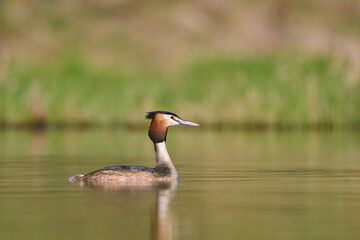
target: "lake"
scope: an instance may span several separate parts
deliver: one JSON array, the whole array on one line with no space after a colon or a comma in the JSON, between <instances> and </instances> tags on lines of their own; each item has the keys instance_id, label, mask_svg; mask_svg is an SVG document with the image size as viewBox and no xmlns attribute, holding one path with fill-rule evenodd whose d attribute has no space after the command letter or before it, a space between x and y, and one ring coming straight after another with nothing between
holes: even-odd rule
<instances>
[{"instance_id":1,"label":"lake","mask_svg":"<svg viewBox=\"0 0 360 240\"><path fill-rule=\"evenodd\" d=\"M251 132L234 130L213 131L188 127L176 127L169 130L167 145L169 153L179 173L180 181L153 187L125 186L82 186L70 183L67 179L74 174L87 172L110 165L125 164L154 166L154 150L146 129L133 131L127 130L53 131L38 132L18 131L0 131L0 239L68 239L208 239L327 239L360 239L360 132L343 131L323 132L294 131L290 132L258 131Z\"/></svg>"}]
</instances>

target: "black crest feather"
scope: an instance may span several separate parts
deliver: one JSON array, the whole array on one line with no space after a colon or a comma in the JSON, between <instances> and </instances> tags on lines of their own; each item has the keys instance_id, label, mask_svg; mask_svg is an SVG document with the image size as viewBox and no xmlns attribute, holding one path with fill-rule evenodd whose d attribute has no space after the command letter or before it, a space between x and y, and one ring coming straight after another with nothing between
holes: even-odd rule
<instances>
[{"instance_id":1,"label":"black crest feather","mask_svg":"<svg viewBox=\"0 0 360 240\"><path fill-rule=\"evenodd\" d=\"M145 119L152 119L154 118L156 114L166 114L175 116L179 118L181 118L176 114L171 112L165 111L153 111L151 112L147 112L147 116L146 114Z\"/></svg>"}]
</instances>

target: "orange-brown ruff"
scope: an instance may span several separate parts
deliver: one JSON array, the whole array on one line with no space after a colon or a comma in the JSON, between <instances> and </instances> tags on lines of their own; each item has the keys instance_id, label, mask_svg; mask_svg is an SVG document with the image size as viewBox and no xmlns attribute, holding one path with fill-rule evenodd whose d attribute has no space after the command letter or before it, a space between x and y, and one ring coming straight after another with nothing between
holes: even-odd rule
<instances>
[{"instance_id":1,"label":"orange-brown ruff","mask_svg":"<svg viewBox=\"0 0 360 240\"><path fill-rule=\"evenodd\" d=\"M150 126L148 134L150 138L153 142L156 156L156 165L154 168L141 166L125 165L118 165L102 168L86 174L78 174L70 178L69 181L74 182L113 181L167 181L177 179L178 177L177 173L168 153L165 145L168 127L176 125L182 125L199 126L198 124L181 119L179 116L173 113L165 111L156 111L152 112L148 112L145 118L152 120Z\"/></svg>"}]
</instances>

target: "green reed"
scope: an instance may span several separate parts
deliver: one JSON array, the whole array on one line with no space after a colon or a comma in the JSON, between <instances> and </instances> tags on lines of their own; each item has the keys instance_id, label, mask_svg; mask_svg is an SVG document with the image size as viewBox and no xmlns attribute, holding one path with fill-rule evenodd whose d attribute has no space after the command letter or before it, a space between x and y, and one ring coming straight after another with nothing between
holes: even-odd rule
<instances>
[{"instance_id":1,"label":"green reed","mask_svg":"<svg viewBox=\"0 0 360 240\"><path fill-rule=\"evenodd\" d=\"M301 56L297 54L280 54L269 56L235 57L227 56L197 60L172 73L141 71L132 71L115 67L99 68L89 65L80 57L74 58L66 57L55 63L28 64L11 62L0 82L0 121L6 125L49 124L71 124L82 125L93 124L97 125L122 124L133 126L142 126L147 123L143 120L144 112L152 110L167 110L176 112L180 115L208 126L279 127L303 126L307 127L338 126L357 124L360 122L360 76L349 80L349 70L346 64L323 56L317 57Z\"/></svg>"}]
</instances>

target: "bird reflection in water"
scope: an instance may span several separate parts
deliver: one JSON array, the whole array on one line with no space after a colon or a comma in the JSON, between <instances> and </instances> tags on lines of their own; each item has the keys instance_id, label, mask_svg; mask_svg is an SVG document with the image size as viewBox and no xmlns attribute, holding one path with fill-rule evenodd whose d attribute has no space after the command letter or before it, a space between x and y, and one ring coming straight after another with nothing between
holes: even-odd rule
<instances>
[{"instance_id":1,"label":"bird reflection in water","mask_svg":"<svg viewBox=\"0 0 360 240\"><path fill-rule=\"evenodd\" d=\"M156 200L154 208L152 213L151 220L151 229L152 239L157 240L170 240L174 239L174 232L173 219L170 206L172 200L176 192L178 180L174 180L172 181L112 181L104 182L100 181L80 182L75 183L75 184L83 187L87 186L98 190L111 191L129 191L138 193L144 191L154 191L156 194Z\"/></svg>"}]
</instances>

